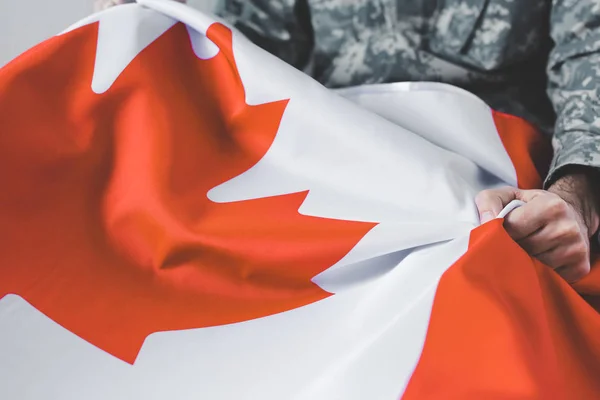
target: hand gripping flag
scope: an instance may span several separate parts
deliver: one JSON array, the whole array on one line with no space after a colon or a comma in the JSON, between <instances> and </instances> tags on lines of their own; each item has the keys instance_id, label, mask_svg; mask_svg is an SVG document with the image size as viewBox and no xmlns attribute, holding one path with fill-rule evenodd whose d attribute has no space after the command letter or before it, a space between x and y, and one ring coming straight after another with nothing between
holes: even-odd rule
<instances>
[{"instance_id":1,"label":"hand gripping flag","mask_svg":"<svg viewBox=\"0 0 600 400\"><path fill-rule=\"evenodd\" d=\"M95 14L22 55L0 70L0 399L492 399L589 399L600 397L600 276L597 268L574 289L549 269L527 255L504 231L501 218L479 226L473 198L480 190L505 185L536 189L548 159L548 144L528 123L491 110L476 97L452 86L430 83L396 83L331 91L260 49L224 23L173 1L143 0Z\"/></svg>"}]
</instances>

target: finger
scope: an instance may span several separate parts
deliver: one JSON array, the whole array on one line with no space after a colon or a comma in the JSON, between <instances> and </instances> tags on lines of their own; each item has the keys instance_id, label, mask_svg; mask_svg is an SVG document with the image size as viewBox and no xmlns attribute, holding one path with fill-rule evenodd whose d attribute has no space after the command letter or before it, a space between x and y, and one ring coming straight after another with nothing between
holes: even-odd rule
<instances>
[{"instance_id":1,"label":"finger","mask_svg":"<svg viewBox=\"0 0 600 400\"><path fill-rule=\"evenodd\" d=\"M582 240L563 245L560 245L538 255L535 257L542 262L553 269L561 269L561 271L566 271L566 275L572 275L575 273L570 269L572 269L576 272L582 272L589 271L590 263L588 245Z\"/></svg>"},{"instance_id":2,"label":"finger","mask_svg":"<svg viewBox=\"0 0 600 400\"><path fill-rule=\"evenodd\" d=\"M563 215L558 213L555 209L563 206L557 205L564 203L558 197L558 200L551 196L539 196L532 193L528 202L524 205L516 209L506 216L504 225L507 232L514 240L519 241L531 235L549 223L563 217Z\"/></svg>"},{"instance_id":3,"label":"finger","mask_svg":"<svg viewBox=\"0 0 600 400\"><path fill-rule=\"evenodd\" d=\"M555 228L551 224L545 226L522 239L516 241L528 254L535 256L548 251L556 247L561 243L555 232Z\"/></svg>"},{"instance_id":4,"label":"finger","mask_svg":"<svg viewBox=\"0 0 600 400\"><path fill-rule=\"evenodd\" d=\"M555 270L561 277L571 284L575 283L583 278L589 274L591 267L590 260L583 260L576 264L570 266L560 267Z\"/></svg>"},{"instance_id":5,"label":"finger","mask_svg":"<svg viewBox=\"0 0 600 400\"><path fill-rule=\"evenodd\" d=\"M491 220L496 217L505 206L506 205L517 198L519 189L511 187L504 187L504 188L484 190L477 195L475 199L475 202L479 212L480 220L482 224Z\"/></svg>"},{"instance_id":6,"label":"finger","mask_svg":"<svg viewBox=\"0 0 600 400\"><path fill-rule=\"evenodd\" d=\"M536 256L566 243L574 243L580 240L586 240L578 223L572 219L565 218L559 219L550 221L545 225L531 234L521 239L517 240L518 244L531 255Z\"/></svg>"}]
</instances>

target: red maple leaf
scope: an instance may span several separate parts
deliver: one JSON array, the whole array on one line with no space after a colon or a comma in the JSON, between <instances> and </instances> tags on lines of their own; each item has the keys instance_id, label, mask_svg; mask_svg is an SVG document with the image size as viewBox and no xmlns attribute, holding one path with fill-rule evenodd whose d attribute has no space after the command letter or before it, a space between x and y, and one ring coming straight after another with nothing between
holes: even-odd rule
<instances>
[{"instance_id":1,"label":"red maple leaf","mask_svg":"<svg viewBox=\"0 0 600 400\"><path fill-rule=\"evenodd\" d=\"M246 171L261 159L273 143L287 100L249 107L245 102L244 89L234 62L230 30L219 24L212 25L207 36L221 48L219 54L208 61L196 58L184 25L175 25L136 57L107 92L99 95L90 91L99 25L93 24L49 40L0 70L0 277L0 298L9 293L17 294L65 328L120 359L133 363L146 337L153 332L197 328L237 322L282 312L323 299L330 295L311 282L311 278L335 264L375 225L299 215L298 211L308 192L222 204L207 199L208 190Z\"/></svg>"}]
</instances>

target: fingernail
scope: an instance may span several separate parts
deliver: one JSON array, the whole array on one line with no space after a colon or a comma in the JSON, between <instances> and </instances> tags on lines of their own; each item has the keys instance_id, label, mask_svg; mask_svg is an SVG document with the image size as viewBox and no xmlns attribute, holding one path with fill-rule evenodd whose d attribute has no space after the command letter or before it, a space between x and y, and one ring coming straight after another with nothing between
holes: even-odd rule
<instances>
[{"instance_id":1,"label":"fingernail","mask_svg":"<svg viewBox=\"0 0 600 400\"><path fill-rule=\"evenodd\" d=\"M489 211L485 211L487 212L483 212L480 218L481 225L482 224L483 224L490 221L494 219L495 217L493 213Z\"/></svg>"}]
</instances>

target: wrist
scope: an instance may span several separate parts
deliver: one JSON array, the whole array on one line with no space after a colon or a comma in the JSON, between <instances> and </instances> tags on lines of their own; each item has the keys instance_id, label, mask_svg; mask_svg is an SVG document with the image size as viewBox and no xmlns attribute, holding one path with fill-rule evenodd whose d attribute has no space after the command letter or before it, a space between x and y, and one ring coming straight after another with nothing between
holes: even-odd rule
<instances>
[{"instance_id":1,"label":"wrist","mask_svg":"<svg viewBox=\"0 0 600 400\"><path fill-rule=\"evenodd\" d=\"M600 175L597 169L592 167L578 166L570 166L556 179L548 189L548 191L558 195L575 209L581 217L588 230L588 237L592 236L598 231L600 224Z\"/></svg>"}]
</instances>

